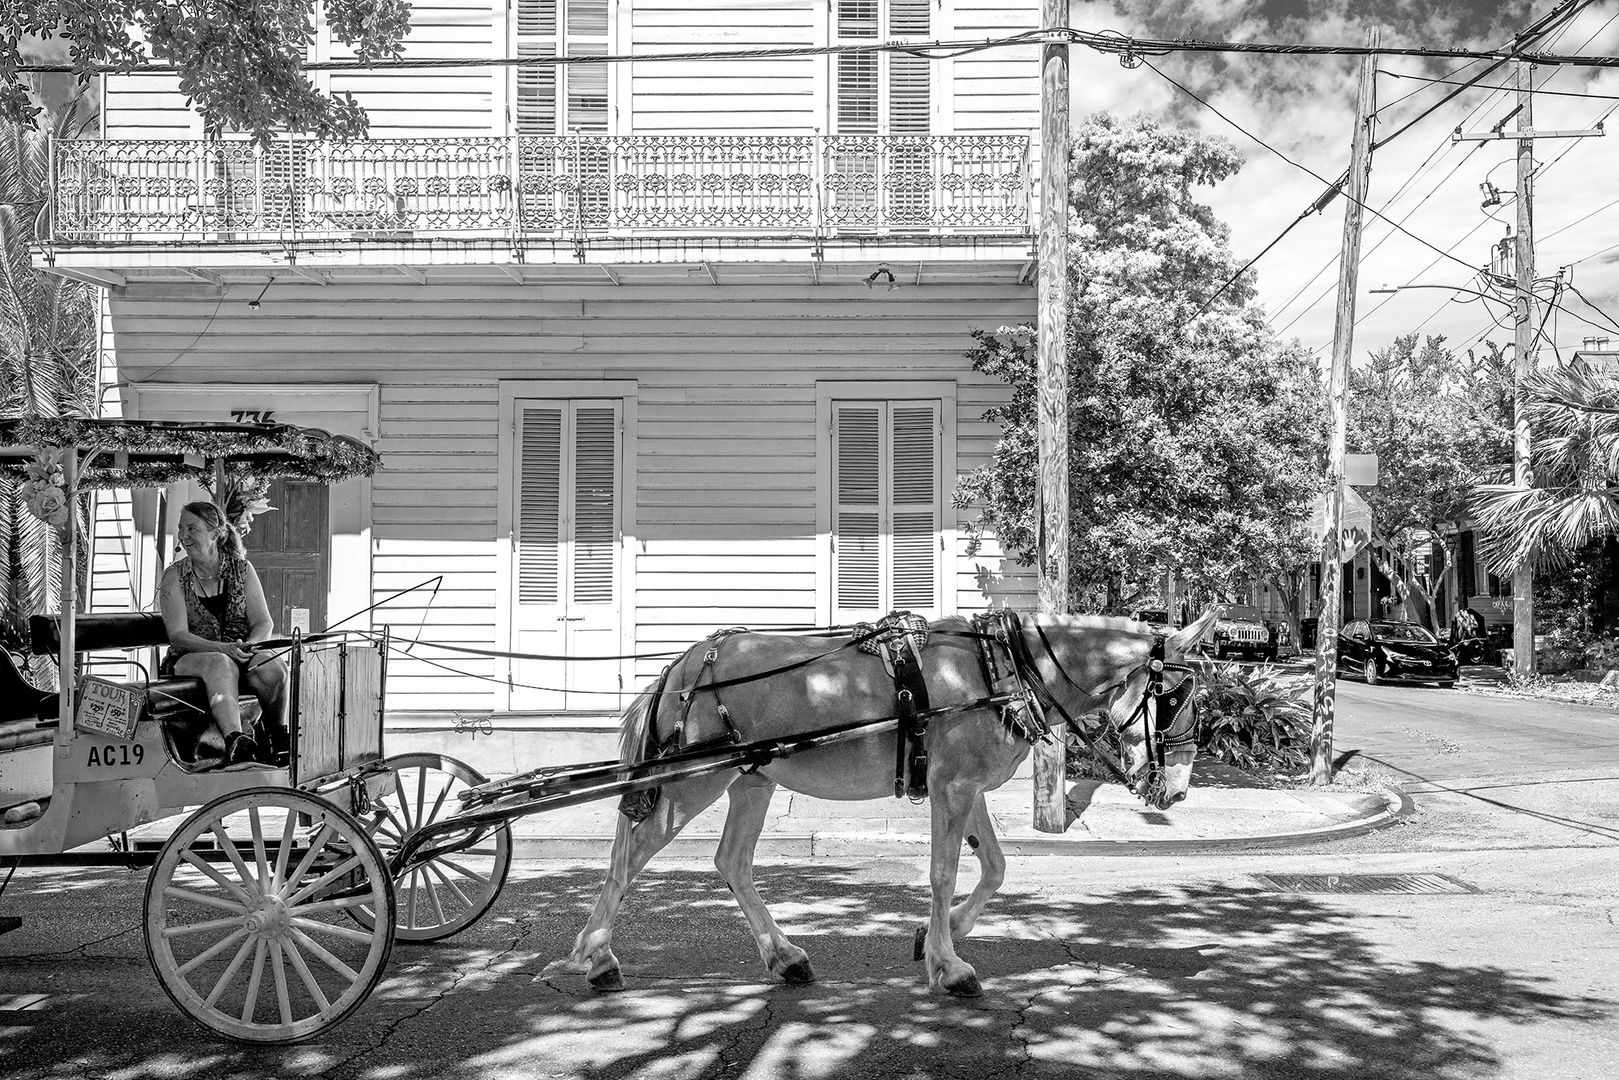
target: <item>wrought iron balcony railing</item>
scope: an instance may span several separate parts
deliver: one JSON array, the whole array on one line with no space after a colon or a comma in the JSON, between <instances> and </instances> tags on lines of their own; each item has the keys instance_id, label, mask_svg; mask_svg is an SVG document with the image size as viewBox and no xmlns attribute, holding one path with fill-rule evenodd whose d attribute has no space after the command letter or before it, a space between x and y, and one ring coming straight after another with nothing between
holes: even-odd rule
<instances>
[{"instance_id":1,"label":"wrought iron balcony railing","mask_svg":"<svg viewBox=\"0 0 1619 1080\"><path fill-rule=\"evenodd\" d=\"M51 239L59 244L293 241L305 237L406 241L461 237L549 240L651 236L1026 235L1030 232L1030 139L1022 134L945 136L665 136L483 137L376 140L337 145L290 139L267 149L246 141L65 141L55 148Z\"/></svg>"}]
</instances>

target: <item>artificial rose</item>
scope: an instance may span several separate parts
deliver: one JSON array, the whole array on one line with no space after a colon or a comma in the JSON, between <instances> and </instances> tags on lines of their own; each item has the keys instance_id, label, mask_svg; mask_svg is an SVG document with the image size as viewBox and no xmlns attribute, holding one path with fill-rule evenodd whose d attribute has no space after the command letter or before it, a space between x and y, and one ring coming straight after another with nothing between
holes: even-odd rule
<instances>
[{"instance_id":1,"label":"artificial rose","mask_svg":"<svg viewBox=\"0 0 1619 1080\"><path fill-rule=\"evenodd\" d=\"M24 485L23 491L25 503L30 513L51 525L61 527L67 523L69 516L68 501L65 492L58 486L37 481L31 481Z\"/></svg>"}]
</instances>

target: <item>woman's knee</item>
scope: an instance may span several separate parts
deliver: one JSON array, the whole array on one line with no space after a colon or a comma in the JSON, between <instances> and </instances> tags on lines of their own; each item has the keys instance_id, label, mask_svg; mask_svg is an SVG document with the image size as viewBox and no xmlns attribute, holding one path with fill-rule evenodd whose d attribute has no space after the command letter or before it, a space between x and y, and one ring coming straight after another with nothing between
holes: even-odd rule
<instances>
[{"instance_id":1,"label":"woman's knee","mask_svg":"<svg viewBox=\"0 0 1619 1080\"><path fill-rule=\"evenodd\" d=\"M200 678L213 690L235 690L238 683L238 669L236 663L229 657L219 653L192 653L179 657L174 666L175 675Z\"/></svg>"},{"instance_id":2,"label":"woman's knee","mask_svg":"<svg viewBox=\"0 0 1619 1080\"><path fill-rule=\"evenodd\" d=\"M265 699L276 698L285 692L288 678L285 666L278 661L269 661L247 670L245 677L246 682L258 696Z\"/></svg>"}]
</instances>

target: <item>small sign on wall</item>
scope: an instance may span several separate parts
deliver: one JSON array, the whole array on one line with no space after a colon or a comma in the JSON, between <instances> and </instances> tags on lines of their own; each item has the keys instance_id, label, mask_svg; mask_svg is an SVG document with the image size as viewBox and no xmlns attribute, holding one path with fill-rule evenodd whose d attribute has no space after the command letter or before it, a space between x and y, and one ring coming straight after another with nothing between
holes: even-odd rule
<instances>
[{"instance_id":1,"label":"small sign on wall","mask_svg":"<svg viewBox=\"0 0 1619 1080\"><path fill-rule=\"evenodd\" d=\"M140 705L138 689L134 686L112 682L98 677L87 676L82 679L76 699L74 728L119 740L128 740L133 734L139 717Z\"/></svg>"},{"instance_id":2,"label":"small sign on wall","mask_svg":"<svg viewBox=\"0 0 1619 1080\"><path fill-rule=\"evenodd\" d=\"M288 634L297 632L303 635L308 635L310 631L310 609L301 607L290 608Z\"/></svg>"}]
</instances>

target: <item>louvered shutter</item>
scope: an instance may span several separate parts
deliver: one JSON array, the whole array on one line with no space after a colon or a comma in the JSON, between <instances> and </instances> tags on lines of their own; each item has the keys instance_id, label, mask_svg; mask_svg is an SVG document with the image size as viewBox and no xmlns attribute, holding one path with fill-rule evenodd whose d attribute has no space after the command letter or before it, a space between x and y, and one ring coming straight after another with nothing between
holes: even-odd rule
<instances>
[{"instance_id":1,"label":"louvered shutter","mask_svg":"<svg viewBox=\"0 0 1619 1080\"><path fill-rule=\"evenodd\" d=\"M889 33L891 38L926 37L930 34L930 17L932 0L889 0Z\"/></svg>"},{"instance_id":2,"label":"louvered shutter","mask_svg":"<svg viewBox=\"0 0 1619 1080\"><path fill-rule=\"evenodd\" d=\"M835 414L834 478L834 572L835 622L877 613L882 605L881 558L882 516L881 493L881 435L885 410L879 405L840 405Z\"/></svg>"},{"instance_id":3,"label":"louvered shutter","mask_svg":"<svg viewBox=\"0 0 1619 1080\"><path fill-rule=\"evenodd\" d=\"M617 569L618 525L617 488L618 430L616 410L611 407L580 407L575 415L571 604L614 604Z\"/></svg>"},{"instance_id":4,"label":"louvered shutter","mask_svg":"<svg viewBox=\"0 0 1619 1080\"><path fill-rule=\"evenodd\" d=\"M840 38L862 38L873 39L878 36L879 14L879 0L837 0L837 33Z\"/></svg>"},{"instance_id":5,"label":"louvered shutter","mask_svg":"<svg viewBox=\"0 0 1619 1080\"><path fill-rule=\"evenodd\" d=\"M558 554L560 545L563 410L559 407L524 408L520 428L520 456L517 517L517 599L523 605L556 605L560 600L560 566Z\"/></svg>"},{"instance_id":6,"label":"louvered shutter","mask_svg":"<svg viewBox=\"0 0 1619 1080\"><path fill-rule=\"evenodd\" d=\"M526 66L517 68L516 79L515 112L518 135L552 136L558 134L558 99L557 68L553 66ZM517 54L519 58L549 57L558 55L558 0L518 0Z\"/></svg>"},{"instance_id":7,"label":"louvered shutter","mask_svg":"<svg viewBox=\"0 0 1619 1080\"><path fill-rule=\"evenodd\" d=\"M891 607L921 612L938 609L939 528L938 487L939 440L938 407L932 403L897 403L892 406L892 502Z\"/></svg>"}]
</instances>

